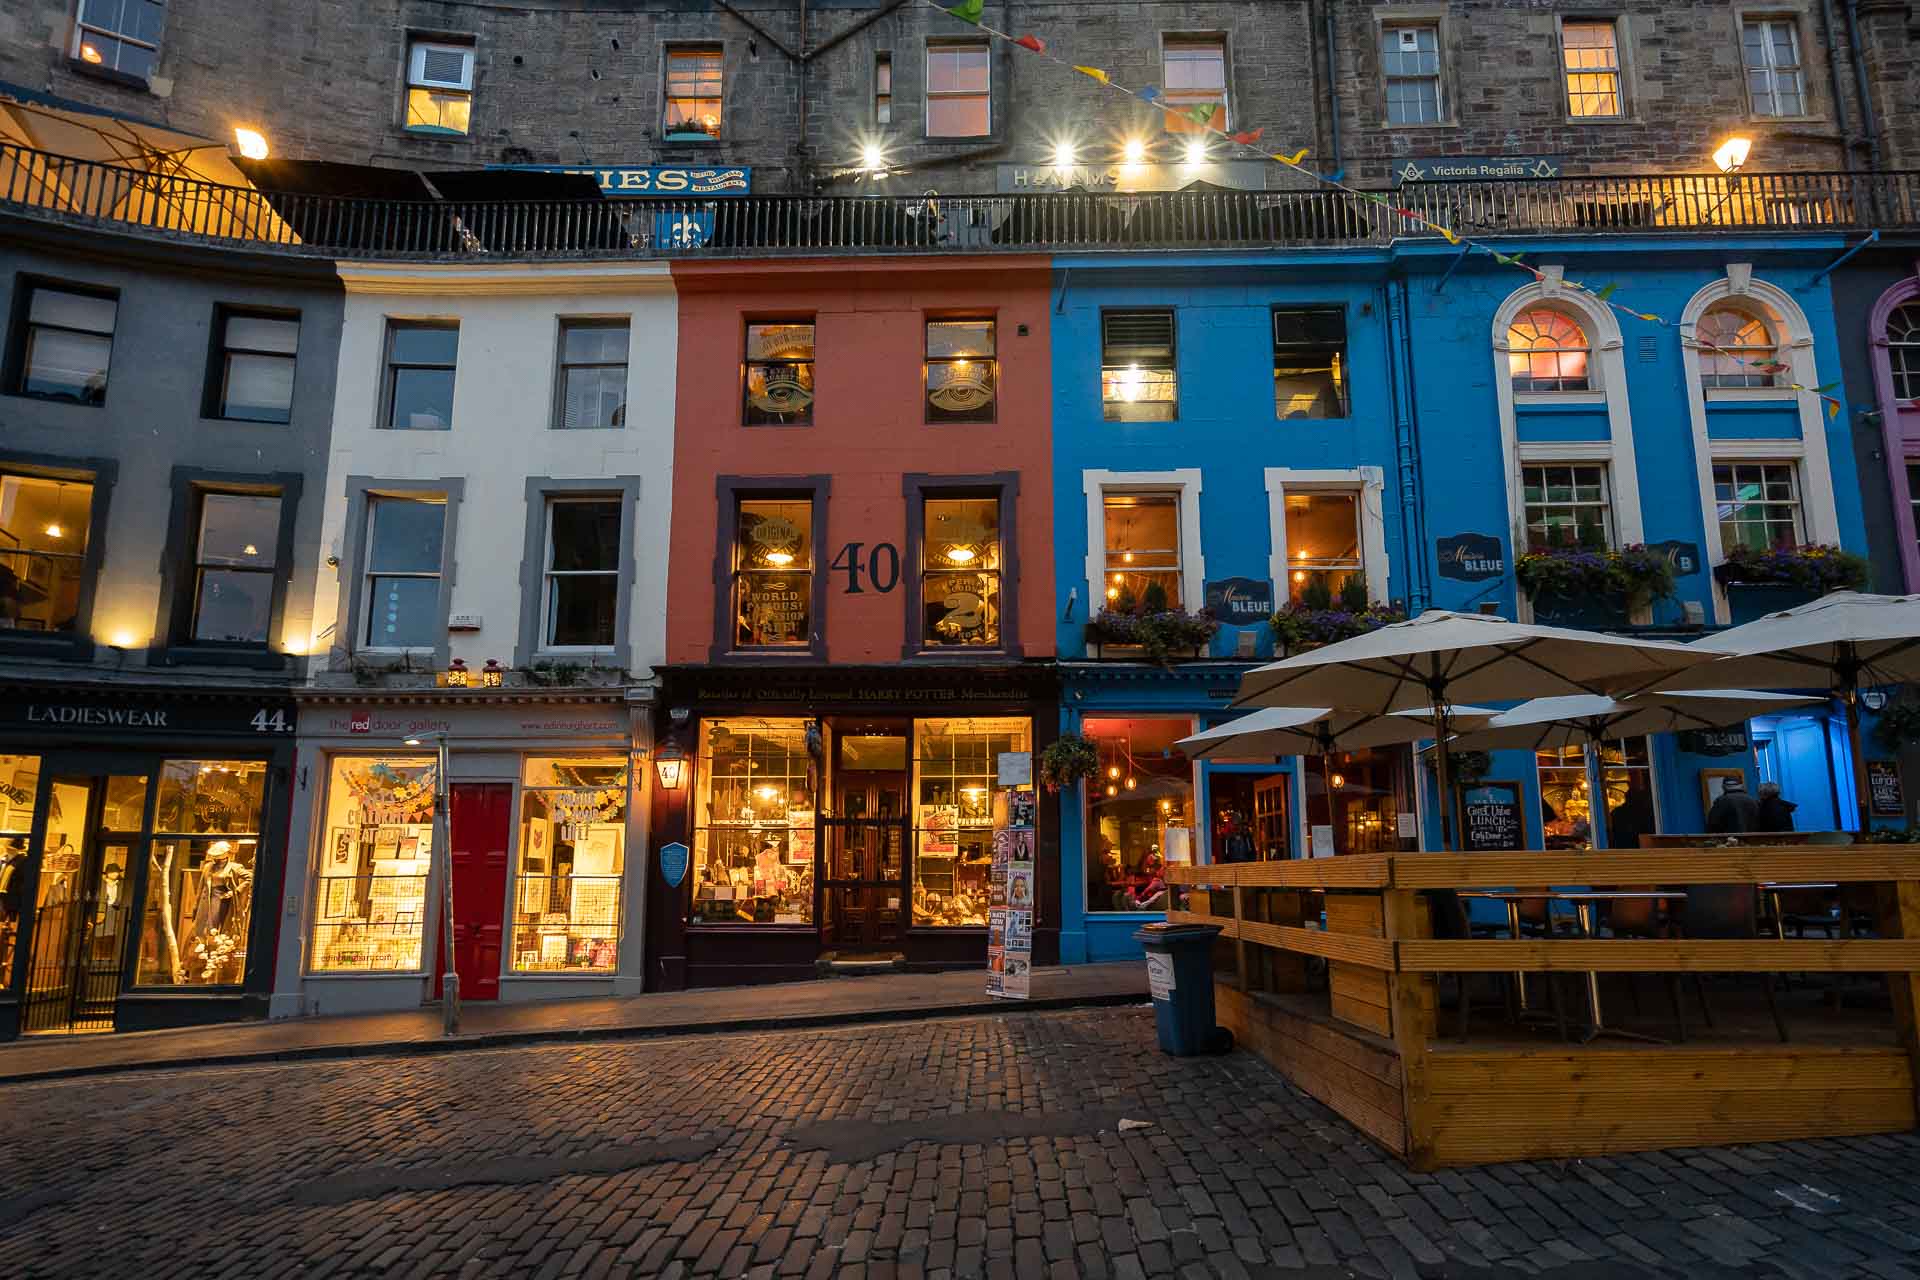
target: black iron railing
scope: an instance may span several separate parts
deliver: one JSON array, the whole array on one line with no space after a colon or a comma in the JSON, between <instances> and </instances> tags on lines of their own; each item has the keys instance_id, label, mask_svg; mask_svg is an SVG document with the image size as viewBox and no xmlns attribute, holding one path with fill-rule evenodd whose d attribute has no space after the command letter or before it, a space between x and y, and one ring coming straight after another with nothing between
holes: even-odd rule
<instances>
[{"instance_id":1,"label":"black iron railing","mask_svg":"<svg viewBox=\"0 0 1920 1280\"><path fill-rule=\"evenodd\" d=\"M1589 178L1413 184L1382 194L1385 204L1337 190L891 197L887 196L474 201L377 199L258 190L161 175L0 144L0 206L46 218L216 244L334 258L700 258L852 253L917 254L1382 245L1402 238L1437 238L1436 223L1468 235L1847 230L1920 226L1920 173L1800 173Z\"/></svg>"}]
</instances>

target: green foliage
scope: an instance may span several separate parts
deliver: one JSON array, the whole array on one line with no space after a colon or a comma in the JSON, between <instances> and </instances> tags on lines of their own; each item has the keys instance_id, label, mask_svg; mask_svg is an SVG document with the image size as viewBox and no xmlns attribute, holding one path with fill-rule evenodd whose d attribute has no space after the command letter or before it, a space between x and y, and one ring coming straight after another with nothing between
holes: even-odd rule
<instances>
[{"instance_id":1,"label":"green foliage","mask_svg":"<svg viewBox=\"0 0 1920 1280\"><path fill-rule=\"evenodd\" d=\"M1164 586L1158 582L1149 582L1143 590L1140 605L1141 610L1147 613L1163 613L1169 610L1168 594Z\"/></svg>"},{"instance_id":2,"label":"green foliage","mask_svg":"<svg viewBox=\"0 0 1920 1280\"><path fill-rule=\"evenodd\" d=\"M1099 768L1098 749L1092 741L1078 734L1070 733L1062 735L1040 752L1038 763L1038 780L1050 792L1056 792L1081 780L1095 775Z\"/></svg>"},{"instance_id":3,"label":"green foliage","mask_svg":"<svg viewBox=\"0 0 1920 1280\"><path fill-rule=\"evenodd\" d=\"M1339 595L1340 606L1344 611L1357 614L1366 612L1370 605L1365 576L1359 572L1348 576L1342 585Z\"/></svg>"}]
</instances>

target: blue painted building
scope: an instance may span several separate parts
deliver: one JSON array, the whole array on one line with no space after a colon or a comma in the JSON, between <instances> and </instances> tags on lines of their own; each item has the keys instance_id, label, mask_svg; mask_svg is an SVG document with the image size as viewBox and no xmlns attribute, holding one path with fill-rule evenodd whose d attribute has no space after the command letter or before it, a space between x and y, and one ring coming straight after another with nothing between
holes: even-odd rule
<instances>
[{"instance_id":1,"label":"blue painted building","mask_svg":"<svg viewBox=\"0 0 1920 1280\"><path fill-rule=\"evenodd\" d=\"M1811 388L1838 381L1834 315L1818 272L1844 248L1837 236L1514 241L1536 274L1435 244L1242 256L1110 255L1056 258L1053 318L1056 571L1063 729L1094 741L1101 773L1062 803L1063 960L1134 955L1133 930L1162 910L1160 863L1438 847L1440 804L1423 758L1403 749L1239 765L1190 764L1172 743L1224 720L1241 672L1274 652L1271 606L1485 609L1515 619L1670 633L1731 625L1782 603L1713 580L1729 546L1786 540L1867 547L1845 412L1830 418ZM1645 739L1608 749L1608 803L1628 829L1699 832L1714 769L1780 780L1805 828L1840 826L1853 783L1843 741L1823 713L1754 722L1747 742ZM1530 543L1577 541L1589 546L1658 545L1676 568L1676 596L1629 613L1521 593L1513 568ZM1475 798L1517 805L1521 846L1583 845L1590 816L1581 759L1493 752ZM1101 608L1159 607L1214 608L1225 624L1202 655L1171 647L1163 661L1127 643L1152 638L1097 624ZM1628 316L1568 283L1580 282L1664 323Z\"/></svg>"}]
</instances>

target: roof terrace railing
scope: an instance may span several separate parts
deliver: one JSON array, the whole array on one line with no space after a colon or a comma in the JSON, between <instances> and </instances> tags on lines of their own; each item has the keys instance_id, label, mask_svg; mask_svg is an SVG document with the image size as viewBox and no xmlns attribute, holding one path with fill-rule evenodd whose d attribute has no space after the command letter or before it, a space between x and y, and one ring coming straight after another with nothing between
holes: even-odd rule
<instances>
[{"instance_id":1,"label":"roof terrace railing","mask_svg":"<svg viewBox=\"0 0 1920 1280\"><path fill-rule=\"evenodd\" d=\"M1384 245L1398 239L1438 238L1433 222L1465 235L1838 231L1920 226L1920 172L1635 176L1411 184L1384 194L1384 205L1335 190L954 196L776 196L478 201L379 199L226 186L0 144L0 207L55 221L223 246L332 258L389 259L685 259L868 253L917 254Z\"/></svg>"}]
</instances>

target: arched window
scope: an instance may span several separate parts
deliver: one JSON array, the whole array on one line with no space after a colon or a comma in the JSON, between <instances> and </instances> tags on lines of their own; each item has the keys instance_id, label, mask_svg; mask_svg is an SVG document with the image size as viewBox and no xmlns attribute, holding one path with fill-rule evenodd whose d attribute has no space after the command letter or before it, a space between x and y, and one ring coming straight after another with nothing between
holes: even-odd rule
<instances>
[{"instance_id":1,"label":"arched window","mask_svg":"<svg viewBox=\"0 0 1920 1280\"><path fill-rule=\"evenodd\" d=\"M1768 323L1756 313L1737 306L1722 304L1709 309L1695 325L1694 342L1698 352L1702 386L1710 388L1773 387L1784 368L1778 357L1777 341Z\"/></svg>"},{"instance_id":2,"label":"arched window","mask_svg":"<svg viewBox=\"0 0 1920 1280\"><path fill-rule=\"evenodd\" d=\"M1545 307L1527 310L1516 317L1508 329L1509 367L1514 392L1561 392L1590 390L1589 363L1590 343L1582 327L1566 313Z\"/></svg>"},{"instance_id":3,"label":"arched window","mask_svg":"<svg viewBox=\"0 0 1920 1280\"><path fill-rule=\"evenodd\" d=\"M1920 301L1909 301L1894 310L1887 322L1888 354L1894 397L1901 400L1920 401Z\"/></svg>"}]
</instances>

